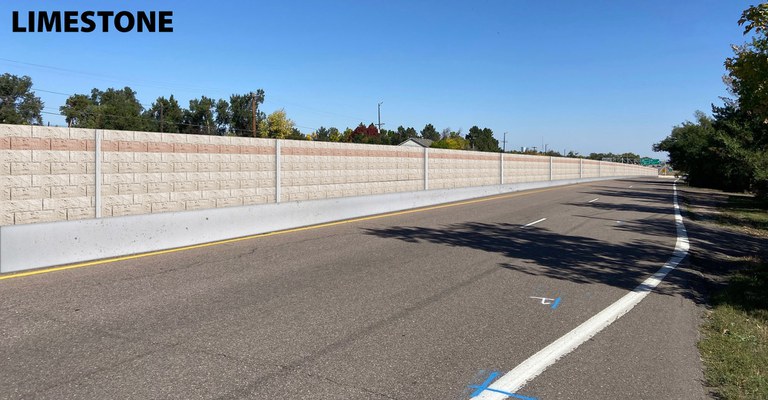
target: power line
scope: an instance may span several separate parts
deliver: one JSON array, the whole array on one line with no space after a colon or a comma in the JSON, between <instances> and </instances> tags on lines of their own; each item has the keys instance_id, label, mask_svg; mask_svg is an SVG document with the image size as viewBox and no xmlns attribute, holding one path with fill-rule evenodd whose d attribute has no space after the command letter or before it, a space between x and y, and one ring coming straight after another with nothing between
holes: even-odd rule
<instances>
[{"instance_id":1,"label":"power line","mask_svg":"<svg viewBox=\"0 0 768 400\"><path fill-rule=\"evenodd\" d=\"M176 83L157 81L144 81L152 84L141 83L141 81L125 79L119 77L58 67L9 59L0 57L0 61L12 63L63 72L105 79L123 84L127 83L132 83L136 86L141 86L165 89L176 90L180 89L184 90L207 91L222 93L231 92L231 90L220 88L192 86ZM363 121L367 119L320 109L291 101L278 95L271 94L270 97L283 103L315 112ZM41 90L39 91L43 92L57 94L63 93Z\"/></svg>"},{"instance_id":2,"label":"power line","mask_svg":"<svg viewBox=\"0 0 768 400\"><path fill-rule=\"evenodd\" d=\"M70 97L78 95L78 93L67 93L43 89L36 86L33 86L32 90L36 91ZM149 104L138 102L136 103L143 107L143 111L149 111L154 107L156 103ZM298 128L302 128L313 132L315 128L296 124L294 122L294 127ZM42 114L50 115L65 116L60 112L47 111ZM101 114L97 115L119 118L128 118L128 116ZM252 132L249 130L238 130L228 127L228 129L232 129L232 132L238 133L243 132ZM177 125L183 125L201 127L207 127L203 125L195 125L191 124L177 123ZM140 118L147 118L143 114ZM89 96L87 94L79 93L82 95ZM88 114L89 116L93 116L95 114ZM162 103L158 103L161 107L162 107ZM183 110L185 108L179 107Z\"/></svg>"},{"instance_id":3,"label":"power line","mask_svg":"<svg viewBox=\"0 0 768 400\"><path fill-rule=\"evenodd\" d=\"M107 117L119 119L136 119L143 120L146 122L160 122L156 119L143 114L133 115L124 115L108 114L97 112L92 112L85 110L80 113L79 117ZM172 125L185 126L209 130L212 128L218 133L218 125L205 125L180 122L173 122ZM227 126L227 133L245 133L252 134L252 131L248 129L238 129ZM41 114L61 116L66 116L61 113L54 110L49 108L41 110ZM294 123L293 127L306 129L310 131L314 131L314 128L302 125L298 125Z\"/></svg>"}]
</instances>

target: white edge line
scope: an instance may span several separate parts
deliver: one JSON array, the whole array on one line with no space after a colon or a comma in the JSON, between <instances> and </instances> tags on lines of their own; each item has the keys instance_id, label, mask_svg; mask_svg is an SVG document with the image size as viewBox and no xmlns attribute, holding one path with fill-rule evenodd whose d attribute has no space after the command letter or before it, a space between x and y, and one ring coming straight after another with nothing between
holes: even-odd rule
<instances>
[{"instance_id":1,"label":"white edge line","mask_svg":"<svg viewBox=\"0 0 768 400\"><path fill-rule=\"evenodd\" d=\"M628 312L643 299L687 256L690 245L678 203L676 184L673 184L673 191L675 219L677 238L675 248L672 256L663 267L630 292L594 316L527 359L493 383L489 388L511 393L515 393L554 363L572 351ZM485 391L472 399L485 400L497 400L509 398L505 395L497 392Z\"/></svg>"},{"instance_id":2,"label":"white edge line","mask_svg":"<svg viewBox=\"0 0 768 400\"><path fill-rule=\"evenodd\" d=\"M544 221L548 219L546 218L542 218L538 220L524 225L524 227L528 227Z\"/></svg>"},{"instance_id":3,"label":"white edge line","mask_svg":"<svg viewBox=\"0 0 768 400\"><path fill-rule=\"evenodd\" d=\"M598 200L599 200L599 198L595 198L595 199L588 201L588 203L592 203Z\"/></svg>"}]
</instances>

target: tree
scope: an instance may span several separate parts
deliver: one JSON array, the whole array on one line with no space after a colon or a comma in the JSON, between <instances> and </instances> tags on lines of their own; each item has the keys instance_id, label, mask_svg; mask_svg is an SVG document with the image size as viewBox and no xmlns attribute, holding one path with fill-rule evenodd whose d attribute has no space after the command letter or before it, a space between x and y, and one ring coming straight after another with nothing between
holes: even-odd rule
<instances>
[{"instance_id":1,"label":"tree","mask_svg":"<svg viewBox=\"0 0 768 400\"><path fill-rule=\"evenodd\" d=\"M28 76L24 76L20 77L6 73L0 76L0 123L11 124L42 124L42 115L43 103L39 97L37 97L32 89L32 79Z\"/></svg>"},{"instance_id":2,"label":"tree","mask_svg":"<svg viewBox=\"0 0 768 400\"><path fill-rule=\"evenodd\" d=\"M148 130L155 131L173 133L178 133L182 127L184 112L172 94L168 99L162 96L157 99L145 113L145 117L149 122Z\"/></svg>"},{"instance_id":3,"label":"tree","mask_svg":"<svg viewBox=\"0 0 768 400\"><path fill-rule=\"evenodd\" d=\"M478 151L493 152L500 152L501 150L499 146L498 140L493 137L493 133L491 129L487 128L480 129L479 127L473 126L469 131L466 137L470 144L471 148Z\"/></svg>"},{"instance_id":4,"label":"tree","mask_svg":"<svg viewBox=\"0 0 768 400\"><path fill-rule=\"evenodd\" d=\"M696 122L686 122L674 128L669 136L654 146L654 150L669 152L670 162L675 169L687 174L692 185L739 191L751 190L760 196L768 197L768 37L768 4L748 7L743 13L738 25L744 26L744 34L755 33L750 42L740 46L732 46L735 55L725 60L727 75L724 79L735 99L725 99L722 107L713 106L713 117L709 117L700 112L696 113Z\"/></svg>"},{"instance_id":5,"label":"tree","mask_svg":"<svg viewBox=\"0 0 768 400\"><path fill-rule=\"evenodd\" d=\"M221 136L229 132L232 117L231 119L230 107L229 102L223 99L219 99L215 105L215 109L216 113L215 122L217 126L217 131Z\"/></svg>"},{"instance_id":6,"label":"tree","mask_svg":"<svg viewBox=\"0 0 768 400\"><path fill-rule=\"evenodd\" d=\"M311 140L315 141L330 142L338 142L341 135L338 129L334 127L328 128L322 126L316 130L311 136Z\"/></svg>"},{"instance_id":7,"label":"tree","mask_svg":"<svg viewBox=\"0 0 768 400\"><path fill-rule=\"evenodd\" d=\"M768 4L763 3L746 9L738 22L740 26L744 26L744 34L755 33L750 43L740 46L732 46L735 55L727 59L725 63L728 74L726 81L731 92L738 97L734 103L726 102L725 108L731 107L740 118L732 119L750 130L748 137L742 134L733 139L741 141L741 152L748 159L752 174L750 188L762 197L768 197L768 128L768 61ZM730 120L719 118L715 109L717 122ZM735 143L730 143L732 150Z\"/></svg>"},{"instance_id":8,"label":"tree","mask_svg":"<svg viewBox=\"0 0 768 400\"><path fill-rule=\"evenodd\" d=\"M330 128L329 129L329 140L332 142L337 142L341 141L343 135L339 132L338 128L332 127Z\"/></svg>"},{"instance_id":9,"label":"tree","mask_svg":"<svg viewBox=\"0 0 768 400\"><path fill-rule=\"evenodd\" d=\"M264 137L282 139L289 138L295 135L293 121L287 118L286 112L282 109L280 109L268 115L265 119L260 122L258 131L260 137Z\"/></svg>"},{"instance_id":10,"label":"tree","mask_svg":"<svg viewBox=\"0 0 768 400\"><path fill-rule=\"evenodd\" d=\"M317 129L313 136L314 136L314 140L319 141L323 141L325 142L330 141L330 131L324 127L322 125L321 127Z\"/></svg>"},{"instance_id":11,"label":"tree","mask_svg":"<svg viewBox=\"0 0 768 400\"><path fill-rule=\"evenodd\" d=\"M284 137L287 139L296 140L311 140L311 136L305 135L298 129L294 127L291 128L291 132L288 136Z\"/></svg>"},{"instance_id":12,"label":"tree","mask_svg":"<svg viewBox=\"0 0 768 400\"><path fill-rule=\"evenodd\" d=\"M64 106L60 107L60 111L70 125L74 127L105 129L142 131L147 130L149 124L143 112L143 107L136 97L136 92L129 87L121 89L108 88L104 91L94 88L89 96L81 94L76 94L68 98Z\"/></svg>"},{"instance_id":13,"label":"tree","mask_svg":"<svg viewBox=\"0 0 768 400\"><path fill-rule=\"evenodd\" d=\"M352 130L350 134L346 136L346 141L356 143L362 143L368 131L367 127L361 122L354 130Z\"/></svg>"},{"instance_id":14,"label":"tree","mask_svg":"<svg viewBox=\"0 0 768 400\"><path fill-rule=\"evenodd\" d=\"M377 127L372 123L366 128L366 136L371 137L378 137L379 135L379 131Z\"/></svg>"},{"instance_id":15,"label":"tree","mask_svg":"<svg viewBox=\"0 0 768 400\"><path fill-rule=\"evenodd\" d=\"M411 138L415 138L419 136L417 131L412 127L405 128L401 124L396 131L388 131L386 136L389 138L389 143L393 145L398 145L403 142Z\"/></svg>"},{"instance_id":16,"label":"tree","mask_svg":"<svg viewBox=\"0 0 768 400\"><path fill-rule=\"evenodd\" d=\"M654 151L665 151L669 153L670 163L674 169L688 175L688 180L691 185L734 191L742 191L748 189L753 176L754 170L750 165L750 157L747 151L732 134L722 129L724 121L711 118L698 110L696 114L696 122L685 122L681 125L674 127L670 135L653 147Z\"/></svg>"},{"instance_id":17,"label":"tree","mask_svg":"<svg viewBox=\"0 0 768 400\"><path fill-rule=\"evenodd\" d=\"M66 100L64 105L59 108L60 112L65 118L65 120L70 127L93 128L97 128L95 115L97 105L87 95L81 94L77 94L72 96L71 96Z\"/></svg>"},{"instance_id":18,"label":"tree","mask_svg":"<svg viewBox=\"0 0 768 400\"><path fill-rule=\"evenodd\" d=\"M259 110L259 105L264 103L265 95L263 89L259 89L255 92L241 95L234 94L230 96L229 107L230 131L234 133L238 136L253 136L253 112L255 106L256 116L256 122L257 126L266 118L265 114Z\"/></svg>"},{"instance_id":19,"label":"tree","mask_svg":"<svg viewBox=\"0 0 768 400\"><path fill-rule=\"evenodd\" d=\"M397 136L395 131L390 130L386 129L381 129L379 133L380 139L382 144L391 145L397 145L401 142L398 142L396 136Z\"/></svg>"},{"instance_id":20,"label":"tree","mask_svg":"<svg viewBox=\"0 0 768 400\"><path fill-rule=\"evenodd\" d=\"M189 109L184 111L184 129L186 133L197 134L212 134L215 132L216 128L214 117L214 100L202 95L200 99L193 99L189 101Z\"/></svg>"},{"instance_id":21,"label":"tree","mask_svg":"<svg viewBox=\"0 0 768 400\"><path fill-rule=\"evenodd\" d=\"M383 144L378 128L372 123L365 128L365 135L363 139L363 143L374 144Z\"/></svg>"},{"instance_id":22,"label":"tree","mask_svg":"<svg viewBox=\"0 0 768 400\"><path fill-rule=\"evenodd\" d=\"M461 129L458 131L453 131L449 128L445 128L442 132L439 140L432 143L431 147L435 148L439 148L459 150L464 150L469 148L469 143L466 139L462 137L461 133Z\"/></svg>"},{"instance_id":23,"label":"tree","mask_svg":"<svg viewBox=\"0 0 768 400\"><path fill-rule=\"evenodd\" d=\"M750 7L744 11L738 23L744 26L744 35L755 32L751 42L740 46L733 45L734 56L726 59L725 66L728 72L726 83L729 87L730 91L738 97L738 105L749 113L753 113L768 122L768 39L765 34L768 27L768 3Z\"/></svg>"},{"instance_id":24,"label":"tree","mask_svg":"<svg viewBox=\"0 0 768 400\"><path fill-rule=\"evenodd\" d=\"M434 141L440 140L441 136L440 135L432 124L426 124L424 128L425 129L422 129L420 133L422 138L428 139Z\"/></svg>"},{"instance_id":25,"label":"tree","mask_svg":"<svg viewBox=\"0 0 768 400\"><path fill-rule=\"evenodd\" d=\"M98 114L101 118L100 129L128 130L136 130L141 131L146 129L145 122L142 117L143 107L136 97L136 92L128 87L121 89L117 89L109 88L104 92L94 89L91 96L93 101L98 104Z\"/></svg>"}]
</instances>

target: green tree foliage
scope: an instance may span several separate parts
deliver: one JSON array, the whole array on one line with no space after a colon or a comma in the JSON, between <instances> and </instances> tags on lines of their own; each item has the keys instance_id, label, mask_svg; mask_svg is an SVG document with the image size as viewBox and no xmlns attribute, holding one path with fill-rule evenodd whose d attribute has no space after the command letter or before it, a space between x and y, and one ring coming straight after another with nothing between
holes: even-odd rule
<instances>
[{"instance_id":1,"label":"green tree foliage","mask_svg":"<svg viewBox=\"0 0 768 400\"><path fill-rule=\"evenodd\" d=\"M215 108L216 115L215 120L217 127L217 131L220 135L224 135L230 130L231 122L230 103L223 99L219 99L216 103Z\"/></svg>"},{"instance_id":2,"label":"green tree foliage","mask_svg":"<svg viewBox=\"0 0 768 400\"><path fill-rule=\"evenodd\" d=\"M329 140L332 142L338 142L342 140L342 134L337 128L333 127L332 127L330 128L329 129Z\"/></svg>"},{"instance_id":3,"label":"green tree foliage","mask_svg":"<svg viewBox=\"0 0 768 400\"><path fill-rule=\"evenodd\" d=\"M129 87L121 89L110 88L104 91L94 88L89 96L78 94L69 97L64 106L60 107L60 111L64 116L70 126L76 127L121 130L131 130L142 131L147 130L148 124L143 114L143 107L136 97L136 92Z\"/></svg>"},{"instance_id":4,"label":"green tree foliage","mask_svg":"<svg viewBox=\"0 0 768 400\"><path fill-rule=\"evenodd\" d=\"M379 131L379 135L381 142L381 144L390 145L397 145L400 143L395 143L393 142L393 138L395 134L394 131L393 131L386 129L382 129Z\"/></svg>"},{"instance_id":5,"label":"green tree foliage","mask_svg":"<svg viewBox=\"0 0 768 400\"><path fill-rule=\"evenodd\" d=\"M20 77L6 73L0 76L0 123L9 124L42 124L42 115L43 103L40 98L35 96L35 93L31 90L32 86L32 79L28 76Z\"/></svg>"},{"instance_id":6,"label":"green tree foliage","mask_svg":"<svg viewBox=\"0 0 768 400\"><path fill-rule=\"evenodd\" d=\"M428 139L434 141L440 140L441 136L440 134L435 128L432 124L426 124L424 128L425 129L422 129L420 133L422 138Z\"/></svg>"},{"instance_id":7,"label":"green tree foliage","mask_svg":"<svg viewBox=\"0 0 768 400\"><path fill-rule=\"evenodd\" d=\"M257 124L266 118L265 114L259 110L259 105L263 103L265 96L262 88L255 92L241 95L232 94L229 101L222 99L217 100L204 96L190 100L188 109L182 109L173 95L168 98L160 97L145 111L136 96L136 92L128 87L118 90L110 88L105 91L93 88L90 95L76 94L68 98L60 111L69 125L75 127L89 128L192 133L193 134L232 134L242 136L253 136L253 116L255 107Z\"/></svg>"},{"instance_id":8,"label":"green tree foliage","mask_svg":"<svg viewBox=\"0 0 768 400\"><path fill-rule=\"evenodd\" d=\"M329 129L328 129L323 126L321 126L321 127L317 129L313 135L313 140L326 142L330 141L330 133Z\"/></svg>"},{"instance_id":9,"label":"green tree foliage","mask_svg":"<svg viewBox=\"0 0 768 400\"><path fill-rule=\"evenodd\" d=\"M396 130L392 131L391 130L385 131L384 137L387 139L385 144L397 145L411 138L415 138L419 137L418 132L412 127L405 128L401 124Z\"/></svg>"},{"instance_id":10,"label":"green tree foliage","mask_svg":"<svg viewBox=\"0 0 768 400\"><path fill-rule=\"evenodd\" d=\"M102 123L103 129L128 130L145 130L146 126L142 117L143 107L136 96L136 92L126 86L125 88L118 90L110 88L104 91L93 90L91 96L93 101L99 105L99 112L102 117Z\"/></svg>"},{"instance_id":11,"label":"green tree foliage","mask_svg":"<svg viewBox=\"0 0 768 400\"><path fill-rule=\"evenodd\" d=\"M732 125L734 121L727 121L714 119L701 112L696 112L696 122L685 122L681 125L674 127L671 134L660 142L654 145L654 151L665 151L669 153L670 162L675 169L684 173L688 174L689 183L696 186L709 187L727 190L740 191L748 188L753 170L749 166L749 156L739 142L734 137L732 132L728 132L725 125Z\"/></svg>"},{"instance_id":12,"label":"green tree foliage","mask_svg":"<svg viewBox=\"0 0 768 400\"><path fill-rule=\"evenodd\" d=\"M259 107L264 102L265 96L264 90L260 89L255 92L239 95L234 94L230 96L228 114L229 112L229 131L238 136L253 136L253 114L255 104L256 116L256 125L258 126L266 117L265 113L260 110Z\"/></svg>"},{"instance_id":13,"label":"green tree foliage","mask_svg":"<svg viewBox=\"0 0 768 400\"><path fill-rule=\"evenodd\" d=\"M286 139L297 140L311 140L311 136L305 135L298 129L294 127L292 129L291 127L291 132L287 137L286 135Z\"/></svg>"},{"instance_id":14,"label":"green tree foliage","mask_svg":"<svg viewBox=\"0 0 768 400\"><path fill-rule=\"evenodd\" d=\"M493 133L491 129L487 128L480 129L479 127L473 126L469 131L466 137L470 144L470 148L478 151L493 152L499 152L501 151L498 140L493 137Z\"/></svg>"},{"instance_id":15,"label":"green tree foliage","mask_svg":"<svg viewBox=\"0 0 768 400\"><path fill-rule=\"evenodd\" d=\"M82 94L76 94L68 98L63 106L60 107L60 111L69 126L73 127L90 128L97 128L96 119L96 111L97 105L93 102L89 96Z\"/></svg>"},{"instance_id":16,"label":"green tree foliage","mask_svg":"<svg viewBox=\"0 0 768 400\"><path fill-rule=\"evenodd\" d=\"M215 101L211 98L204 96L198 99L193 99L189 101L189 108L184 111L184 132L194 134L214 134L217 130L214 114L215 108Z\"/></svg>"},{"instance_id":17,"label":"green tree foliage","mask_svg":"<svg viewBox=\"0 0 768 400\"><path fill-rule=\"evenodd\" d=\"M265 138L275 138L279 139L294 138L297 136L294 131L294 125L293 121L287 118L286 112L282 109L280 109L270 114L259 123L258 130L259 136ZM300 136L303 140L303 135Z\"/></svg>"},{"instance_id":18,"label":"green tree foliage","mask_svg":"<svg viewBox=\"0 0 768 400\"><path fill-rule=\"evenodd\" d=\"M173 133L177 133L181 131L184 116L184 112L172 94L168 99L162 96L157 99L145 113L145 116L148 121L148 130L155 131Z\"/></svg>"},{"instance_id":19,"label":"green tree foliage","mask_svg":"<svg viewBox=\"0 0 768 400\"><path fill-rule=\"evenodd\" d=\"M341 134L338 129L334 127L326 128L322 126L311 135L311 140L325 142L337 142L341 140Z\"/></svg>"},{"instance_id":20,"label":"green tree foliage","mask_svg":"<svg viewBox=\"0 0 768 400\"><path fill-rule=\"evenodd\" d=\"M340 140L338 141L347 142L351 141L350 139L353 134L354 131L350 128L346 128L342 134L341 133Z\"/></svg>"},{"instance_id":21,"label":"green tree foliage","mask_svg":"<svg viewBox=\"0 0 768 400\"><path fill-rule=\"evenodd\" d=\"M418 133L413 127L409 127L405 129L404 134L402 132L399 126L398 130L398 134L406 140L410 138L415 138L419 137Z\"/></svg>"},{"instance_id":22,"label":"green tree foliage","mask_svg":"<svg viewBox=\"0 0 768 400\"><path fill-rule=\"evenodd\" d=\"M734 191L752 191L763 197L768 196L768 39L766 35L768 27L768 4L760 4L746 9L738 23L744 27L744 34L754 33L750 42L741 46L733 46L734 55L724 62L728 73L725 80L731 93L737 97L733 100L727 99L722 107L713 107L713 118L697 112L695 122L686 122L674 128L669 136L653 146L655 151L669 151L671 165L676 169L688 175L690 184Z\"/></svg>"},{"instance_id":23,"label":"green tree foliage","mask_svg":"<svg viewBox=\"0 0 768 400\"><path fill-rule=\"evenodd\" d=\"M755 33L750 42L740 46L736 45L732 46L734 56L727 58L725 64L728 73L726 81L731 92L738 97L738 105L748 113L756 115L768 121L768 38L766 38L766 29L768 22L768 4L761 4L756 6L752 6L743 12L742 16L738 23L745 27L744 34Z\"/></svg>"},{"instance_id":24,"label":"green tree foliage","mask_svg":"<svg viewBox=\"0 0 768 400\"><path fill-rule=\"evenodd\" d=\"M433 142L431 146L433 148L438 148L460 150L464 150L469 148L469 143L466 139L461 136L461 131L455 132L451 131L448 127L441 132L442 138L437 141Z\"/></svg>"}]
</instances>

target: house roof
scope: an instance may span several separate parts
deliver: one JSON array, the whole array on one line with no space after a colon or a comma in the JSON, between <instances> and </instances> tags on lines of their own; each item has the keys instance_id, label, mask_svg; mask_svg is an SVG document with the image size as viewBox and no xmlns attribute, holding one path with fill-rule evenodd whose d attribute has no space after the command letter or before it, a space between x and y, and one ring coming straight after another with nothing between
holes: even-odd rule
<instances>
[{"instance_id":1,"label":"house roof","mask_svg":"<svg viewBox=\"0 0 768 400\"><path fill-rule=\"evenodd\" d=\"M415 143L416 143L422 147L430 147L433 142L432 140L423 138L409 138L409 139L399 144L399 145L403 145L411 141Z\"/></svg>"}]
</instances>

